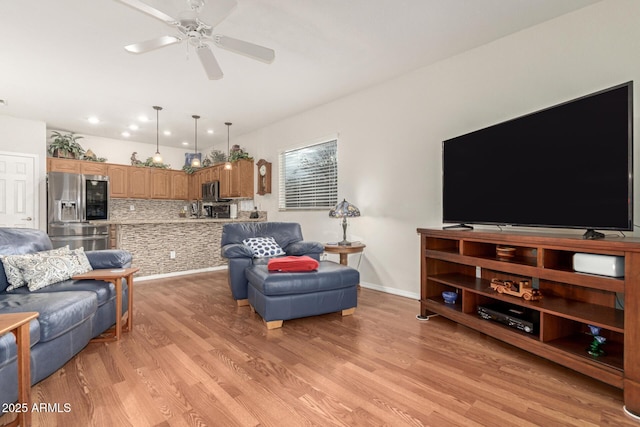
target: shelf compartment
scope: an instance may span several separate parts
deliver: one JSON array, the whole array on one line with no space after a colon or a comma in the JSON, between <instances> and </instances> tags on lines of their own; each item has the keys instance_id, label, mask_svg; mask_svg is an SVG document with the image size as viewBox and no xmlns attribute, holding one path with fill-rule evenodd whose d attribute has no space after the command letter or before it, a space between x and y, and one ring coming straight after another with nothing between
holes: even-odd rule
<instances>
[{"instance_id":1,"label":"shelf compartment","mask_svg":"<svg viewBox=\"0 0 640 427\"><path fill-rule=\"evenodd\" d=\"M459 240L445 239L440 238L427 237L425 240L425 247L426 249L459 254Z\"/></svg>"},{"instance_id":2,"label":"shelf compartment","mask_svg":"<svg viewBox=\"0 0 640 427\"><path fill-rule=\"evenodd\" d=\"M527 301L517 297L499 294L490 288L490 281L458 273L448 273L443 275L429 276L429 280L474 292L498 301L501 301L533 309L542 312L550 313L568 319L587 324L591 324L621 333L624 331L624 311L610 307L584 302L576 301L558 297L544 296L540 301Z\"/></svg>"},{"instance_id":3,"label":"shelf compartment","mask_svg":"<svg viewBox=\"0 0 640 427\"><path fill-rule=\"evenodd\" d=\"M595 357L588 354L587 350L593 338L589 335L585 334L576 334L547 342L546 344L577 356L584 359L600 365L604 365L616 370L623 371L624 365L623 356L624 352L622 344L614 341L607 341L603 346L605 353L603 356Z\"/></svg>"},{"instance_id":4,"label":"shelf compartment","mask_svg":"<svg viewBox=\"0 0 640 427\"><path fill-rule=\"evenodd\" d=\"M483 242L465 240L461 242L461 254L465 256L521 265L532 266L537 266L537 248L529 247ZM508 247L513 249L513 257L498 256L497 250L501 247L503 248Z\"/></svg>"}]
</instances>

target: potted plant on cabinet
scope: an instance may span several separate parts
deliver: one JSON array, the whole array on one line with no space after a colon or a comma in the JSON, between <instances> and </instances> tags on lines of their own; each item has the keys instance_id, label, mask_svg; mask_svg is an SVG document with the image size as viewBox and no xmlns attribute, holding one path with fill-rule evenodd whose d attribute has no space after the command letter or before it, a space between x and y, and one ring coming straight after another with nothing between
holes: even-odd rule
<instances>
[{"instance_id":1,"label":"potted plant on cabinet","mask_svg":"<svg viewBox=\"0 0 640 427\"><path fill-rule=\"evenodd\" d=\"M85 151L77 141L79 139L84 137L71 133L63 134L57 131L52 131L51 135L52 141L48 148L48 153L54 157L79 159L84 155Z\"/></svg>"}]
</instances>

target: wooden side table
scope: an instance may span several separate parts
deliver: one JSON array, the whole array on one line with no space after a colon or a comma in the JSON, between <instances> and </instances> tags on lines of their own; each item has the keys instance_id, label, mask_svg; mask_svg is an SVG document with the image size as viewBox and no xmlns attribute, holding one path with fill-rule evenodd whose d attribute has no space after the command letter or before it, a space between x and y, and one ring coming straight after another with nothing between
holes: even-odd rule
<instances>
[{"instance_id":1,"label":"wooden side table","mask_svg":"<svg viewBox=\"0 0 640 427\"><path fill-rule=\"evenodd\" d=\"M325 252L330 253L335 253L339 254L340 260L340 264L344 265L348 265L348 255L354 253L362 253L366 245L359 242L353 242L351 245L325 244L324 247Z\"/></svg>"},{"instance_id":2,"label":"wooden side table","mask_svg":"<svg viewBox=\"0 0 640 427\"><path fill-rule=\"evenodd\" d=\"M123 329L122 322L122 279L126 279L129 292L128 297L127 320L124 329L125 333L131 331L133 326L133 275L140 269L136 267L130 268L98 269L72 277L72 279L80 280L81 279L92 279L108 281L114 284L116 289L116 322L114 334L111 336L100 336L92 340L92 342L99 342L119 340Z\"/></svg>"},{"instance_id":3,"label":"wooden side table","mask_svg":"<svg viewBox=\"0 0 640 427\"><path fill-rule=\"evenodd\" d=\"M31 410L30 393L31 389L30 360L30 345L29 322L40 315L36 312L23 312L19 313L0 314L0 336L12 332L15 336L17 348L18 395L17 414L17 419L6 425L11 426L31 426Z\"/></svg>"}]
</instances>

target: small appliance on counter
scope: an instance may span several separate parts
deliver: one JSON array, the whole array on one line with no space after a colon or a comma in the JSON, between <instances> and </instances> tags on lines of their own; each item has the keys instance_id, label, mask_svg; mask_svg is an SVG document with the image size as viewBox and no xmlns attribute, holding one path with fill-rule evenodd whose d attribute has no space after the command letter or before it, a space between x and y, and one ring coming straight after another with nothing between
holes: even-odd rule
<instances>
[{"instance_id":1,"label":"small appliance on counter","mask_svg":"<svg viewBox=\"0 0 640 427\"><path fill-rule=\"evenodd\" d=\"M224 203L220 204L209 202L204 202L203 205L206 217L213 218L231 218L231 207L236 205L232 205Z\"/></svg>"}]
</instances>

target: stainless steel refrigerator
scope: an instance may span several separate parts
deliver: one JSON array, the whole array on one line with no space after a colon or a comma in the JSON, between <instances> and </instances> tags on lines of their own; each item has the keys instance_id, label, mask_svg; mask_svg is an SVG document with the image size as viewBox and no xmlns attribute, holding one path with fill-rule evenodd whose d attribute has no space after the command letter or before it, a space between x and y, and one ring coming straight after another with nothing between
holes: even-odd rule
<instances>
[{"instance_id":1,"label":"stainless steel refrigerator","mask_svg":"<svg viewBox=\"0 0 640 427\"><path fill-rule=\"evenodd\" d=\"M86 250L93 250L106 249L108 245L108 239L109 225L93 225L88 221L101 220L108 220L110 215L109 176L75 174L58 172L50 172L47 177L47 189L48 233L54 248L62 247L68 244L71 249L82 247Z\"/></svg>"}]
</instances>

